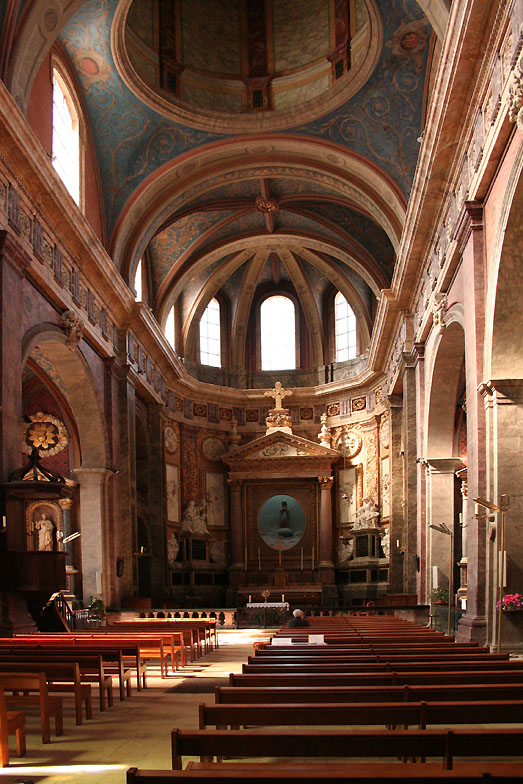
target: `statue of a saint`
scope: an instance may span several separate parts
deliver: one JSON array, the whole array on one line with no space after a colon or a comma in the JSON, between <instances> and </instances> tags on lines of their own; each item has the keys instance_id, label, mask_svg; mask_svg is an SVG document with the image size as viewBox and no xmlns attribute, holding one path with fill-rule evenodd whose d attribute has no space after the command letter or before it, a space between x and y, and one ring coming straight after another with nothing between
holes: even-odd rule
<instances>
[{"instance_id":1,"label":"statue of a saint","mask_svg":"<svg viewBox=\"0 0 523 784\"><path fill-rule=\"evenodd\" d=\"M186 508L183 517L181 530L187 532L203 534L208 534L205 518L205 505L203 501L199 508L195 501L191 499Z\"/></svg>"},{"instance_id":2,"label":"statue of a saint","mask_svg":"<svg viewBox=\"0 0 523 784\"><path fill-rule=\"evenodd\" d=\"M341 538L338 550L338 557L339 563L343 563L349 560L353 555L354 543L354 539L347 539Z\"/></svg>"},{"instance_id":3,"label":"statue of a saint","mask_svg":"<svg viewBox=\"0 0 523 784\"><path fill-rule=\"evenodd\" d=\"M54 531L55 527L53 522L48 517L47 513L42 513L41 519L35 522L35 529L38 533L38 550L43 551L52 551L54 548Z\"/></svg>"},{"instance_id":4,"label":"statue of a saint","mask_svg":"<svg viewBox=\"0 0 523 784\"><path fill-rule=\"evenodd\" d=\"M388 558L390 557L390 528L387 529L381 539L381 546L385 557Z\"/></svg>"},{"instance_id":5,"label":"statue of a saint","mask_svg":"<svg viewBox=\"0 0 523 784\"><path fill-rule=\"evenodd\" d=\"M374 501L371 497L365 497L362 501L362 505L356 514L356 519L352 530L363 529L369 529L378 528L379 524L378 520L379 516L379 511Z\"/></svg>"},{"instance_id":6,"label":"statue of a saint","mask_svg":"<svg viewBox=\"0 0 523 784\"><path fill-rule=\"evenodd\" d=\"M167 558L170 565L174 564L178 555L179 549L179 544L176 537L175 532L171 531L168 537L167 544Z\"/></svg>"}]
</instances>

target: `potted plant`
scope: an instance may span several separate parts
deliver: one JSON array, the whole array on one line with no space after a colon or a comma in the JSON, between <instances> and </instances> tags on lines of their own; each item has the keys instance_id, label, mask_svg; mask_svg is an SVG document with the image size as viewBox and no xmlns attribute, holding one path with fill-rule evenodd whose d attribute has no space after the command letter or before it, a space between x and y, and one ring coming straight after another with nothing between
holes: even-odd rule
<instances>
[{"instance_id":1,"label":"potted plant","mask_svg":"<svg viewBox=\"0 0 523 784\"><path fill-rule=\"evenodd\" d=\"M104 619L106 610L103 601L100 599L96 599L90 596L90 603L88 606L89 619L101 623Z\"/></svg>"},{"instance_id":2,"label":"potted plant","mask_svg":"<svg viewBox=\"0 0 523 784\"><path fill-rule=\"evenodd\" d=\"M513 594L507 594L502 597L502 610L505 612L520 612L523 608L523 596L517 592ZM498 600L496 607L499 608L499 602Z\"/></svg>"},{"instance_id":3,"label":"potted plant","mask_svg":"<svg viewBox=\"0 0 523 784\"><path fill-rule=\"evenodd\" d=\"M434 599L435 603L440 605L444 605L448 604L449 598L449 591L447 587L440 587L436 588L433 588L430 593L431 597Z\"/></svg>"}]
</instances>

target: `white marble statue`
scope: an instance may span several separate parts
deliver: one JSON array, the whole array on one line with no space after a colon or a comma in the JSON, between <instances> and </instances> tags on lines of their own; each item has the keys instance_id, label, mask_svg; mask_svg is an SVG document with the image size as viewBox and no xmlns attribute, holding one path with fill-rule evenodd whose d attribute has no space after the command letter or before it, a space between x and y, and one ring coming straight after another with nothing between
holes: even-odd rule
<instances>
[{"instance_id":1,"label":"white marble statue","mask_svg":"<svg viewBox=\"0 0 523 784\"><path fill-rule=\"evenodd\" d=\"M167 543L167 554L168 562L171 566L175 562L179 552L179 543L173 530L168 536Z\"/></svg>"},{"instance_id":2,"label":"white marble statue","mask_svg":"<svg viewBox=\"0 0 523 784\"><path fill-rule=\"evenodd\" d=\"M381 546L383 551L386 558L390 558L390 530L388 527L381 539Z\"/></svg>"},{"instance_id":3,"label":"white marble statue","mask_svg":"<svg viewBox=\"0 0 523 784\"><path fill-rule=\"evenodd\" d=\"M344 563L349 560L353 555L354 545L354 541L352 538L348 540L340 539L338 550L338 559L339 563Z\"/></svg>"},{"instance_id":4,"label":"white marble statue","mask_svg":"<svg viewBox=\"0 0 523 784\"><path fill-rule=\"evenodd\" d=\"M379 527L379 511L374 501L371 497L365 497L362 501L362 505L358 510L356 514L356 519L352 530L365 529L373 529Z\"/></svg>"},{"instance_id":5,"label":"white marble statue","mask_svg":"<svg viewBox=\"0 0 523 784\"><path fill-rule=\"evenodd\" d=\"M194 500L190 500L186 508L183 517L181 531L202 534L208 534L205 517L205 505L204 501L199 507Z\"/></svg>"}]
</instances>

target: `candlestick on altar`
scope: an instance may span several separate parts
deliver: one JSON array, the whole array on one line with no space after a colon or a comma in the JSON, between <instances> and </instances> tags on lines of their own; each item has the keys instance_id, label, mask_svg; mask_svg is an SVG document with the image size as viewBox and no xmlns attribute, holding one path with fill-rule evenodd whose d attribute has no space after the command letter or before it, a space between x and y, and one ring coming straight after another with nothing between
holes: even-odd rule
<instances>
[{"instance_id":1,"label":"candlestick on altar","mask_svg":"<svg viewBox=\"0 0 523 784\"><path fill-rule=\"evenodd\" d=\"M7 516L3 515L2 520L2 528L6 529L7 526L6 517Z\"/></svg>"},{"instance_id":2,"label":"candlestick on altar","mask_svg":"<svg viewBox=\"0 0 523 784\"><path fill-rule=\"evenodd\" d=\"M261 556L260 549L258 546L258 570L261 571Z\"/></svg>"},{"instance_id":3,"label":"candlestick on altar","mask_svg":"<svg viewBox=\"0 0 523 784\"><path fill-rule=\"evenodd\" d=\"M244 560L245 570L247 570L248 554L247 547L245 547Z\"/></svg>"},{"instance_id":4,"label":"candlestick on altar","mask_svg":"<svg viewBox=\"0 0 523 784\"><path fill-rule=\"evenodd\" d=\"M300 565L301 571L303 571L304 567L304 552L302 547L301 550L301 567Z\"/></svg>"},{"instance_id":5,"label":"candlestick on altar","mask_svg":"<svg viewBox=\"0 0 523 784\"><path fill-rule=\"evenodd\" d=\"M279 551L279 566L283 565L282 564L282 551L280 546Z\"/></svg>"},{"instance_id":6,"label":"candlestick on altar","mask_svg":"<svg viewBox=\"0 0 523 784\"><path fill-rule=\"evenodd\" d=\"M315 549L313 545L312 550L312 569L314 572L315 564Z\"/></svg>"}]
</instances>

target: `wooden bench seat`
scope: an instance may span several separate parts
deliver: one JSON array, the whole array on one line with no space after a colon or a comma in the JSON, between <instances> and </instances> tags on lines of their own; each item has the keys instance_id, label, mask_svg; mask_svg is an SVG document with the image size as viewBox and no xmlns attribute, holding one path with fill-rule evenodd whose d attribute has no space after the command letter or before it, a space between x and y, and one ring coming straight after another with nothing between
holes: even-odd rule
<instances>
[{"instance_id":1,"label":"wooden bench seat","mask_svg":"<svg viewBox=\"0 0 523 784\"><path fill-rule=\"evenodd\" d=\"M440 764L402 763L350 763L313 764L291 763L280 764L240 763L225 765L193 763L184 770L142 770L130 767L127 772L127 784L166 784L170 782L189 783L199 781L218 781L233 782L258 781L262 784L302 784L313 782L317 784L338 781L348 784L402 784L406 782L413 784L443 784L449 781L459 784L487 783L495 780L508 784L515 782L521 783L523 776L523 763L465 763L457 765L453 770L443 770Z\"/></svg>"},{"instance_id":2,"label":"wooden bench seat","mask_svg":"<svg viewBox=\"0 0 523 784\"><path fill-rule=\"evenodd\" d=\"M62 697L49 696L45 673L13 673L0 671L0 684L3 688L7 706L37 706L40 711L42 744L51 742L50 719L54 716L55 734L60 737L63 733L63 710Z\"/></svg>"},{"instance_id":3,"label":"wooden bench seat","mask_svg":"<svg viewBox=\"0 0 523 784\"><path fill-rule=\"evenodd\" d=\"M124 699L126 693L130 693L130 687L127 683L130 679L125 664L132 666L136 670L137 687L140 691L142 687L142 678L144 689L146 685L146 663L141 656L139 646L134 644L129 639L119 642L106 639L91 639L87 637L59 633L47 635L43 634L13 637L9 646L9 638L0 638L0 650L7 649L11 651L24 649L28 650L32 648L37 650L52 649L53 651L67 653L74 652L89 653L102 656L105 664L108 668L112 665L112 673L119 677L120 699Z\"/></svg>"},{"instance_id":4,"label":"wooden bench seat","mask_svg":"<svg viewBox=\"0 0 523 784\"><path fill-rule=\"evenodd\" d=\"M0 768L9 765L9 735L15 735L16 742L17 756L21 757L26 755L25 716L22 711L8 711L3 688L0 684Z\"/></svg>"},{"instance_id":5,"label":"wooden bench seat","mask_svg":"<svg viewBox=\"0 0 523 784\"><path fill-rule=\"evenodd\" d=\"M194 756L207 759L229 757L293 757L300 760L305 757L336 758L393 757L440 758L445 769L452 769L455 757L523 757L523 729L504 729L409 730L357 730L353 731L337 730L324 731L312 730L245 731L231 730L202 730L198 731L175 729L171 732L172 769L181 769L183 756Z\"/></svg>"},{"instance_id":6,"label":"wooden bench seat","mask_svg":"<svg viewBox=\"0 0 523 784\"><path fill-rule=\"evenodd\" d=\"M411 702L457 701L462 702L504 700L509 695L512 700L523 700L523 683L514 684L462 684L394 685L308 686L224 687L219 686L215 687L215 701L219 704L255 704L317 702L325 703L342 702Z\"/></svg>"},{"instance_id":7,"label":"wooden bench seat","mask_svg":"<svg viewBox=\"0 0 523 784\"><path fill-rule=\"evenodd\" d=\"M199 729L205 729L209 726L221 727L258 726L295 726L375 725L392 726L415 725L422 729L429 725L447 724L508 723L520 723L523 715L523 700L504 700L468 703L450 701L429 703L423 702L393 703L300 703L256 705L243 704L229 705L199 704Z\"/></svg>"},{"instance_id":8,"label":"wooden bench seat","mask_svg":"<svg viewBox=\"0 0 523 784\"><path fill-rule=\"evenodd\" d=\"M81 679L79 664L73 661L60 663L48 661L37 660L33 662L15 661L5 661L1 659L0 664L0 672L25 672L44 671L46 678L49 693L70 693L74 696L76 724L79 725L83 723L83 714L82 705L85 706L86 719L92 719L92 708L91 685L87 683L82 684Z\"/></svg>"},{"instance_id":9,"label":"wooden bench seat","mask_svg":"<svg viewBox=\"0 0 523 784\"><path fill-rule=\"evenodd\" d=\"M491 670L450 671L436 672L424 671L416 672L410 671L345 673L331 674L327 673L311 674L290 673L286 674L253 674L233 673L229 674L229 685L234 687L301 686L346 686L359 685L366 686L446 684L491 683L495 684L510 683L523 683L523 661L522 666L517 669Z\"/></svg>"},{"instance_id":10,"label":"wooden bench seat","mask_svg":"<svg viewBox=\"0 0 523 784\"><path fill-rule=\"evenodd\" d=\"M111 675L105 672L103 657L80 651L72 651L68 649L64 651L31 647L27 649L18 648L11 652L0 649L0 669L6 664L17 664L26 663L32 667L33 671L45 671L48 664L78 664L82 684L94 684L98 686L100 711L105 711L106 705L110 708L113 704L113 687Z\"/></svg>"},{"instance_id":11,"label":"wooden bench seat","mask_svg":"<svg viewBox=\"0 0 523 784\"><path fill-rule=\"evenodd\" d=\"M505 658L497 659L491 657L481 660L467 659L457 660L448 658L444 661L435 659L431 660L408 657L382 657L362 657L358 660L338 663L273 664L242 664L242 673L322 673L363 672L372 670L395 671L420 669L425 670L430 669L435 671L448 670L454 671L458 670L499 669L504 669L503 665L509 661Z\"/></svg>"}]
</instances>

